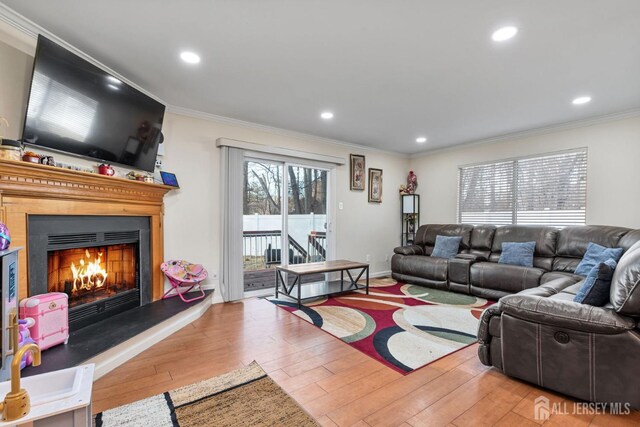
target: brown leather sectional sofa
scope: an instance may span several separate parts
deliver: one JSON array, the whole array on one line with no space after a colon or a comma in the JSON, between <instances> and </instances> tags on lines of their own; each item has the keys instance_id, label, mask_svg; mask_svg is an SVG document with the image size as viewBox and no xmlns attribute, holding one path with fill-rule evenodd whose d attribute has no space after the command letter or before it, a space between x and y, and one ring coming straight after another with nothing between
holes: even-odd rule
<instances>
[{"instance_id":1,"label":"brown leather sectional sofa","mask_svg":"<svg viewBox=\"0 0 640 427\"><path fill-rule=\"evenodd\" d=\"M399 281L464 293L499 301L484 312L479 329L479 358L485 365L497 367L506 374L583 400L607 403L628 403L633 408L640 409L640 326L640 230L606 226L585 226L560 228L532 226L445 225L431 224L419 227L414 246L396 248L392 261L392 276ZM611 301L602 308L572 302L584 278L573 273L585 253L590 241L608 247L621 247L625 251L614 273L610 295ZM533 268L508 265L498 263L503 242L521 242L536 241ZM430 257L437 235L462 236L459 255L449 259Z\"/></svg>"}]
</instances>

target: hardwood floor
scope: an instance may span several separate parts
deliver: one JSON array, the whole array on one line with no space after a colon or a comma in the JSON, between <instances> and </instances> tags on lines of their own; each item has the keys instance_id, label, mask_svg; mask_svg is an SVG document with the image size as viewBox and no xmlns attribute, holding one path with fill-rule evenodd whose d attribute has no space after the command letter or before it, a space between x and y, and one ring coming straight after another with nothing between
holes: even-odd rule
<instances>
[{"instance_id":1,"label":"hardwood floor","mask_svg":"<svg viewBox=\"0 0 640 427\"><path fill-rule=\"evenodd\" d=\"M483 366L476 357L477 344L450 355L406 376L399 374L306 322L264 300L250 299L241 302L214 305L201 318L159 343L99 380L94 384L93 411L98 412L233 370L256 360L270 376L324 426L536 426L543 423L534 419L534 399L543 394L553 402L572 404L569 399L504 376L499 371ZM590 415L552 415L544 426L607 426L640 425L640 412L624 416L606 414Z\"/></svg>"}]
</instances>

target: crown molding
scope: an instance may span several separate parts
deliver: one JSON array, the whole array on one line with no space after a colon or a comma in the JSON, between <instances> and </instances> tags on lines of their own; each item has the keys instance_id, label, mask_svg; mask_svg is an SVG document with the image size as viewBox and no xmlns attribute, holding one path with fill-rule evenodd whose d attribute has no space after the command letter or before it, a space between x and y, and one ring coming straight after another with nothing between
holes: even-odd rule
<instances>
[{"instance_id":1,"label":"crown molding","mask_svg":"<svg viewBox=\"0 0 640 427\"><path fill-rule=\"evenodd\" d=\"M248 128L277 135L326 144L331 144L347 148L356 150L380 153L406 159L411 157L407 154L385 150L354 143L351 143L301 132L256 123L203 112L178 106L171 105L167 107L167 112L188 117L219 123L234 126Z\"/></svg>"},{"instance_id":2,"label":"crown molding","mask_svg":"<svg viewBox=\"0 0 640 427\"><path fill-rule=\"evenodd\" d=\"M295 138L318 143L331 144L355 150L379 153L406 159L414 159L473 146L500 142L584 127L602 123L640 116L640 108L590 118L571 121L520 131L505 134L478 140L472 140L445 147L424 150L408 154L371 147L361 144L347 142L305 133L208 113L169 104L159 97L143 88L94 58L72 45L0 2L0 21L8 25L19 32L13 36L19 36L20 42L24 43L26 39L31 39L33 48L35 47L38 34L42 34L91 63L99 67L148 96L166 105L166 112L213 122L252 129L282 136ZM24 46L18 47L24 51Z\"/></svg>"},{"instance_id":3,"label":"crown molding","mask_svg":"<svg viewBox=\"0 0 640 427\"><path fill-rule=\"evenodd\" d=\"M416 159L444 152L448 152L475 146L489 144L511 140L522 139L528 137L548 134L568 130L581 128L640 116L640 108L615 113L577 120L565 122L537 128L509 133L489 138L460 143L452 146L431 149L411 154L410 159Z\"/></svg>"},{"instance_id":4,"label":"crown molding","mask_svg":"<svg viewBox=\"0 0 640 427\"><path fill-rule=\"evenodd\" d=\"M113 75L115 77L150 97L161 103L166 105L167 103L159 97L143 88L112 69L59 37L32 21L0 2L0 21L7 24L32 40L32 47L35 49L37 38L39 34L44 36L67 49L82 58ZM23 41L26 37L20 37ZM24 47L19 49L24 51Z\"/></svg>"}]
</instances>

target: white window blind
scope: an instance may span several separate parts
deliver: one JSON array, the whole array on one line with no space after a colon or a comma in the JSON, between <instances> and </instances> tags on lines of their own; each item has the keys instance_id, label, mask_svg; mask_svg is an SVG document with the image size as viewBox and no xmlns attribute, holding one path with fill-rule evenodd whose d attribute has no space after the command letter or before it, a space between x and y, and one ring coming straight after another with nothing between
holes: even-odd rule
<instances>
[{"instance_id":1,"label":"white window blind","mask_svg":"<svg viewBox=\"0 0 640 427\"><path fill-rule=\"evenodd\" d=\"M459 169L458 221L462 223L511 224L529 224L559 226L586 224L587 149L579 150L464 167Z\"/></svg>"},{"instance_id":2,"label":"white window blind","mask_svg":"<svg viewBox=\"0 0 640 427\"><path fill-rule=\"evenodd\" d=\"M512 222L514 206L513 190L514 162L510 161L465 167L460 169L459 206L459 222L473 224L508 224Z\"/></svg>"}]
</instances>

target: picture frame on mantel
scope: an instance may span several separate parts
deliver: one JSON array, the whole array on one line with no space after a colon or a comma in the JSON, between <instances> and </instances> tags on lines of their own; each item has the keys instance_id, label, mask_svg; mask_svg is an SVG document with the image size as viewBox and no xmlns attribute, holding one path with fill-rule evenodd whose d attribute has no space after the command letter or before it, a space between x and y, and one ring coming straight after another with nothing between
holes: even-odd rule
<instances>
[{"instance_id":1,"label":"picture frame on mantel","mask_svg":"<svg viewBox=\"0 0 640 427\"><path fill-rule=\"evenodd\" d=\"M382 203L383 187L383 169L369 168L368 173L369 186L368 197L368 201L371 203Z\"/></svg>"},{"instance_id":2,"label":"picture frame on mantel","mask_svg":"<svg viewBox=\"0 0 640 427\"><path fill-rule=\"evenodd\" d=\"M365 163L365 156L363 155L350 154L350 190L355 191L365 191L365 178L366 174Z\"/></svg>"}]
</instances>

